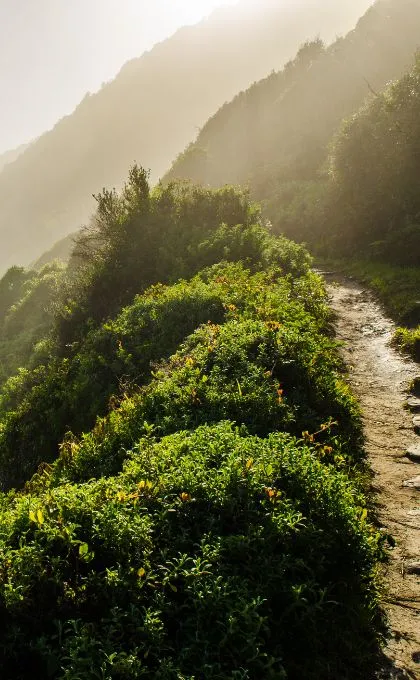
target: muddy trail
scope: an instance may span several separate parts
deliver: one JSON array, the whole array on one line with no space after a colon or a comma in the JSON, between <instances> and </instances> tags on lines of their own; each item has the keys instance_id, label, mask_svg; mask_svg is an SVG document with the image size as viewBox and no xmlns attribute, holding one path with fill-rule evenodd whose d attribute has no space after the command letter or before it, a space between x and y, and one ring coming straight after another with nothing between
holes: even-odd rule
<instances>
[{"instance_id":1,"label":"muddy trail","mask_svg":"<svg viewBox=\"0 0 420 680\"><path fill-rule=\"evenodd\" d=\"M337 316L335 322L338 340L343 342L342 353L349 370L349 381L361 404L363 416L367 452L373 473L372 484L375 503L380 524L395 539L395 545L390 551L390 560L386 567L385 579L386 585L385 605L392 635L385 651L390 667L379 676L383 680L410 678L420 679L420 437L416 434L413 423L416 406L414 399L410 410L407 403L409 384L420 372L419 365L401 356L389 345L395 326L385 315L370 293L351 280L326 274L332 307Z\"/></svg>"}]
</instances>

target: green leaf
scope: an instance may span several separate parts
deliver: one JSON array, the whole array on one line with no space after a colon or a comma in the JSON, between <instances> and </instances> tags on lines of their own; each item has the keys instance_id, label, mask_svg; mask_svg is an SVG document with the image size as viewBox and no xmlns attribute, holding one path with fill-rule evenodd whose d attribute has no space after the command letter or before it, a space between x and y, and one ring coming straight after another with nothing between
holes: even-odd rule
<instances>
[{"instance_id":1,"label":"green leaf","mask_svg":"<svg viewBox=\"0 0 420 680\"><path fill-rule=\"evenodd\" d=\"M79 547L79 556L83 556L87 555L89 551L89 547L87 543L81 543Z\"/></svg>"}]
</instances>

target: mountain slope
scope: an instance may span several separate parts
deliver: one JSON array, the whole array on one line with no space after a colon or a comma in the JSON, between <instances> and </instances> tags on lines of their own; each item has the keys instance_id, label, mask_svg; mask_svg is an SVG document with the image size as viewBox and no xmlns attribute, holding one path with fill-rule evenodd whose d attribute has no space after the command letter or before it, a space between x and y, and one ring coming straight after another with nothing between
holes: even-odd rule
<instances>
[{"instance_id":1,"label":"mountain slope","mask_svg":"<svg viewBox=\"0 0 420 680\"><path fill-rule=\"evenodd\" d=\"M345 9L330 0L306 0L284 7L266 0L258 4L244 0L239 6L220 10L196 26L184 28L140 58L126 64L115 80L107 84L95 95L87 95L71 116L64 117L49 133L44 135L13 164L3 171L0 178L0 240L2 244L0 263L2 270L14 263L26 264L35 259L61 237L75 230L91 213L94 205L91 195L106 186L120 186L129 166L137 159L144 167L151 167L156 176L162 173L176 155L194 135L195 131L217 107L255 79L282 65L306 38L320 33L327 40L350 27L362 11L370 4L369 0L346 3Z\"/></svg>"},{"instance_id":2,"label":"mountain slope","mask_svg":"<svg viewBox=\"0 0 420 680\"><path fill-rule=\"evenodd\" d=\"M6 165L13 162L28 148L28 144L23 144L15 149L5 152L0 155L0 173Z\"/></svg>"},{"instance_id":3,"label":"mountain slope","mask_svg":"<svg viewBox=\"0 0 420 680\"><path fill-rule=\"evenodd\" d=\"M220 109L208 122L192 145L176 161L166 178L187 178L217 186L226 183L248 183L256 197L264 200L274 226L282 230L288 229L284 204L293 203L296 192L304 184L310 193L310 183L317 178L320 167L326 161L329 142L344 117L356 112L367 96L382 89L389 80L400 77L410 66L416 49L419 45L420 5L416 0L378 0L347 36L326 49L320 41L306 44L282 72L272 74ZM300 236L293 223L287 232L296 238ZM304 200L299 208L304 212Z\"/></svg>"}]
</instances>

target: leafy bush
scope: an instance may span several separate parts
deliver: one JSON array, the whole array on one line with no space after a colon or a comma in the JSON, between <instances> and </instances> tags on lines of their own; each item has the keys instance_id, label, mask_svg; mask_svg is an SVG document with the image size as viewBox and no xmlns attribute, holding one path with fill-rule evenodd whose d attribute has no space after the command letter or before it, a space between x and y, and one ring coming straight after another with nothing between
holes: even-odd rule
<instances>
[{"instance_id":1,"label":"leafy bush","mask_svg":"<svg viewBox=\"0 0 420 680\"><path fill-rule=\"evenodd\" d=\"M274 263L297 275L307 272L311 260L305 249L284 239L274 239L263 225L258 207L251 203L246 192L227 186L218 190L207 189L184 182L174 182L151 190L145 169L134 166L130 172L129 179L121 194L104 190L97 198L98 206L94 222L77 238L70 280L57 316L56 332L61 353L68 354L67 347L82 339L89 328L116 314L123 306L132 302L133 297L154 283L174 282L181 277L190 277L202 268L222 260L240 260L255 270Z\"/></svg>"},{"instance_id":2,"label":"leafy bush","mask_svg":"<svg viewBox=\"0 0 420 680\"><path fill-rule=\"evenodd\" d=\"M34 675L71 680L93 678L287 678L362 678L376 639L376 593L373 578L380 540L367 523L363 497L344 474L319 461L316 452L281 433L262 440L226 422L168 436L158 443L147 437L134 442L121 475L80 485L50 486L46 475L32 485L31 494L9 499L0 518L0 606L2 610L0 663L5 677L26 678Z\"/></svg>"},{"instance_id":3,"label":"leafy bush","mask_svg":"<svg viewBox=\"0 0 420 680\"><path fill-rule=\"evenodd\" d=\"M264 435L273 430L287 430L295 434L311 429L316 432L327 419L340 421L333 431L339 448L351 442L353 460L360 456L360 429L356 406L339 374L340 368L333 343L327 336L329 313L321 280L311 273L299 279L279 277L275 271L250 275L241 265L217 265L188 282L182 282L172 287L154 286L112 321L88 335L83 346L71 361L66 359L48 369L41 368L9 381L0 401L3 417L0 423L0 453L3 486L22 484L42 462L51 462L58 455L58 445L70 427L76 436L93 425L96 415L104 415L111 404L110 416L97 422L94 430L72 444L79 475L85 479L119 470L126 440L141 434L144 421L152 423L160 435L228 418L246 424L253 432ZM186 340L172 358L150 369L150 363L168 357L177 342ZM109 433L104 443L102 435L104 428ZM135 386L144 384L144 388L137 394Z\"/></svg>"}]
</instances>

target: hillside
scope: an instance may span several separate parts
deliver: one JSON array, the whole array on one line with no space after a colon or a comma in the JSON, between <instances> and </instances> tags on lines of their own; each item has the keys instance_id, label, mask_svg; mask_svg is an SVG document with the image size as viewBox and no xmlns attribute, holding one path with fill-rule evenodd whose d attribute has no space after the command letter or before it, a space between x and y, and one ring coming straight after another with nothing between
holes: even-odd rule
<instances>
[{"instance_id":1,"label":"hillside","mask_svg":"<svg viewBox=\"0 0 420 680\"><path fill-rule=\"evenodd\" d=\"M5 152L0 155L0 173L6 165L13 162L27 149L28 145L24 144L15 149Z\"/></svg>"},{"instance_id":2,"label":"hillside","mask_svg":"<svg viewBox=\"0 0 420 680\"><path fill-rule=\"evenodd\" d=\"M255 3L245 0L237 6L217 11L207 20L195 26L182 29L141 57L126 64L116 78L95 94L87 95L72 114L64 118L49 132L42 136L12 165L0 174L0 237L1 241L0 270L14 264L27 264L35 260L59 239L74 231L88 218L94 207L91 195L106 186L121 186L127 169L135 160L153 169L156 178L162 174L176 155L192 138L211 113L241 89L282 65L307 37L319 34L327 40L349 29L370 2L365 0L337 5L333 0L305 0L285 6L268 1Z\"/></svg>"},{"instance_id":3,"label":"hillside","mask_svg":"<svg viewBox=\"0 0 420 680\"><path fill-rule=\"evenodd\" d=\"M45 264L48 264L58 260L65 263L69 261L74 245L75 238L78 232L74 232L57 241L50 249L46 251L36 260L29 265L31 267L37 270L41 269Z\"/></svg>"},{"instance_id":4,"label":"hillside","mask_svg":"<svg viewBox=\"0 0 420 680\"><path fill-rule=\"evenodd\" d=\"M319 41L311 42L302 47L296 58L282 70L257 83L224 106L207 122L198 137L174 163L165 179L186 178L216 186L226 183L248 183L254 196L263 201L275 229L284 231L295 238L308 237L306 205L312 208L314 183L327 160L329 143L344 118L357 111L365 99L382 90L388 81L399 77L410 67L419 44L420 4L415 0L378 0L348 35L327 48Z\"/></svg>"}]
</instances>

